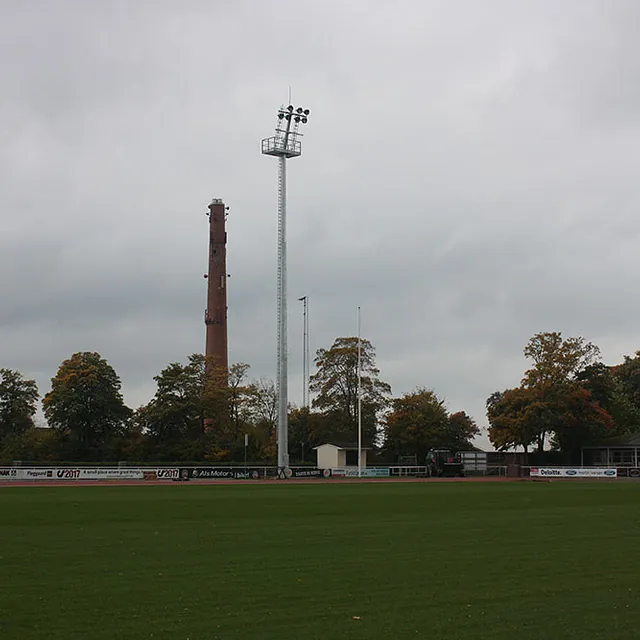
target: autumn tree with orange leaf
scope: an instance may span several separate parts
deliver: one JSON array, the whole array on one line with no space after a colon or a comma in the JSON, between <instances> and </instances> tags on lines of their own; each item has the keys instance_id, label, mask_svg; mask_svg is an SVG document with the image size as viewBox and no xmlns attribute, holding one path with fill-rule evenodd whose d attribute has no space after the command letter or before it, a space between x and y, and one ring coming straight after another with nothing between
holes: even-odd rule
<instances>
[{"instance_id":1,"label":"autumn tree with orange leaf","mask_svg":"<svg viewBox=\"0 0 640 640\"><path fill-rule=\"evenodd\" d=\"M449 415L445 402L433 391L418 387L416 390L392 401L392 408L385 420L384 433L384 448L388 459L395 460L404 455L416 455L419 463L423 465L427 452L431 449L448 449L455 451L473 448L472 439L480 433L476 424L463 410Z\"/></svg>"},{"instance_id":2,"label":"autumn tree with orange leaf","mask_svg":"<svg viewBox=\"0 0 640 640\"><path fill-rule=\"evenodd\" d=\"M526 453L531 445L543 452L546 443L551 440L553 444L569 454L579 447L603 437L612 431L613 421L611 417L592 396L591 392L582 386L580 376L599 361L600 351L598 347L580 337L563 339L560 332L545 332L534 335L524 348L524 355L534 363L525 373L520 387L492 394L487 401L487 415L490 423L489 436L495 447L501 450L518 447L522 447Z\"/></svg>"}]
</instances>

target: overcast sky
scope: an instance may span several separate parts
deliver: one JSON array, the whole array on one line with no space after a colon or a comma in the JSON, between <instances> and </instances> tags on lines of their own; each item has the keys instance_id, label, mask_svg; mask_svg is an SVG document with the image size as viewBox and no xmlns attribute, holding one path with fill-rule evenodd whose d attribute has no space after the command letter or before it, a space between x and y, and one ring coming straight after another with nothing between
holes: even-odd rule
<instances>
[{"instance_id":1,"label":"overcast sky","mask_svg":"<svg viewBox=\"0 0 640 640\"><path fill-rule=\"evenodd\" d=\"M609 365L640 349L640 235L638 159L640 140L640 3L635 0L296 0L116 0L70 1L0 0L0 364L35 378L44 394L60 362L78 350L99 351L120 373L126 402L134 408L148 401L156 389L152 378L167 364L203 350L208 236L206 206L214 196L229 204L228 239L230 360L250 363L252 377L275 377L276 295L276 159L260 155L260 140L273 134L277 111L292 86L293 103L311 109L301 158L289 161L290 389L293 402L301 401L302 294L310 296L311 348L329 347L335 337L356 334L356 306L361 305L363 335L375 344L381 375L398 395L424 385L446 398L450 411L465 410L486 427L484 401L494 391L517 385L526 366L521 350L533 333L555 330L596 342Z\"/></svg>"}]
</instances>

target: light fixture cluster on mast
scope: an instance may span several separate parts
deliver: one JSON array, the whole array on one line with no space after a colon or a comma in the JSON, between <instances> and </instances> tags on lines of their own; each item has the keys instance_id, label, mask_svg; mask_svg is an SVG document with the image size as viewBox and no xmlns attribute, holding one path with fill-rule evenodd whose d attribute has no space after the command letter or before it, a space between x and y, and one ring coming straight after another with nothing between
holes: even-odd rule
<instances>
[{"instance_id":1,"label":"light fixture cluster on mast","mask_svg":"<svg viewBox=\"0 0 640 640\"><path fill-rule=\"evenodd\" d=\"M276 127L276 135L262 140L262 153L267 155L278 156L289 158L301 155L301 142L297 139L303 135L299 130L300 124L306 124L310 113L309 109L305 109L301 107L294 108L293 104L286 107L281 107L278 111L278 123Z\"/></svg>"},{"instance_id":2,"label":"light fixture cluster on mast","mask_svg":"<svg viewBox=\"0 0 640 640\"><path fill-rule=\"evenodd\" d=\"M307 124L307 118L310 112L308 109L304 109L301 107L296 108L294 114L294 109L292 105L289 105L286 110L282 109L279 110L278 117L280 120L285 119L289 121L293 119L295 123L300 123Z\"/></svg>"}]
</instances>

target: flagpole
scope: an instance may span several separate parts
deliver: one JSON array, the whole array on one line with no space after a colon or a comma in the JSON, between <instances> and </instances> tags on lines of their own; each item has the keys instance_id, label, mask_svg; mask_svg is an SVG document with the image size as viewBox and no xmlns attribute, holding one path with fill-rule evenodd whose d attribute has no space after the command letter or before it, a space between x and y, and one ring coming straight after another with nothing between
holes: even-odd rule
<instances>
[{"instance_id":1,"label":"flagpole","mask_svg":"<svg viewBox=\"0 0 640 640\"><path fill-rule=\"evenodd\" d=\"M357 311L357 332L358 336L357 349L357 372L358 376L357 387L357 411L358 433L358 477L362 477L362 413L361 390L361 310L359 305Z\"/></svg>"}]
</instances>

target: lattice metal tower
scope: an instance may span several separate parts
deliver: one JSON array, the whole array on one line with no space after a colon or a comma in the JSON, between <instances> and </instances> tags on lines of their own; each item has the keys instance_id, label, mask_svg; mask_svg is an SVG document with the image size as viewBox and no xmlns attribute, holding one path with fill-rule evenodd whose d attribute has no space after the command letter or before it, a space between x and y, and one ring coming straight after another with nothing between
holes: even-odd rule
<instances>
[{"instance_id":1,"label":"lattice metal tower","mask_svg":"<svg viewBox=\"0 0 640 640\"><path fill-rule=\"evenodd\" d=\"M275 136L262 140L262 154L278 157L278 244L277 289L277 384L278 406L277 426L278 444L278 466L281 473L289 466L288 439L288 381L287 358L287 290L286 237L286 159L301 156L301 142L297 139L302 135L299 131L299 125L308 123L309 110L290 105L279 109Z\"/></svg>"}]
</instances>

